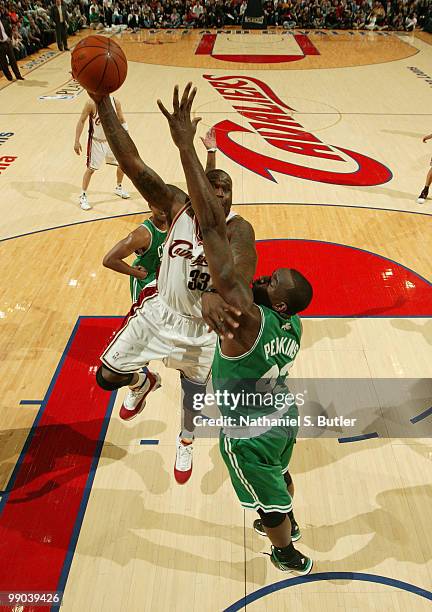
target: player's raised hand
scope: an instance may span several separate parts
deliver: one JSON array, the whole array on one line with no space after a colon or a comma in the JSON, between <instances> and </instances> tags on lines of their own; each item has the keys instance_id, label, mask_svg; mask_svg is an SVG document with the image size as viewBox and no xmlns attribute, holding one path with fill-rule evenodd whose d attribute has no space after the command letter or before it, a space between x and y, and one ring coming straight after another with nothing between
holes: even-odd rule
<instances>
[{"instance_id":1,"label":"player's raised hand","mask_svg":"<svg viewBox=\"0 0 432 612\"><path fill-rule=\"evenodd\" d=\"M197 117L191 120L191 112L192 104L196 94L196 87L192 88L192 84L190 81L185 88L180 101L179 100L179 89L178 85L175 86L173 96L173 112L171 113L167 110L160 100L157 101L159 108L167 119L169 124L172 137L175 144L180 148L191 145L196 132L197 126L201 118Z\"/></svg>"},{"instance_id":2,"label":"player's raised hand","mask_svg":"<svg viewBox=\"0 0 432 612\"><path fill-rule=\"evenodd\" d=\"M216 134L214 126L208 130L208 131L204 137L200 137L203 143L207 150L212 150L217 148Z\"/></svg>"}]
</instances>

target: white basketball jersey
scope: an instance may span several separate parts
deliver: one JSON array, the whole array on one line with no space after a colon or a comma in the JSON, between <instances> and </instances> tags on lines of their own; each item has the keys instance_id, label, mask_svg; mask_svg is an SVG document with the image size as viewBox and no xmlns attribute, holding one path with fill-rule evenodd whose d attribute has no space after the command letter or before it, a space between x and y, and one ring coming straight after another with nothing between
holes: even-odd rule
<instances>
[{"instance_id":1,"label":"white basketball jersey","mask_svg":"<svg viewBox=\"0 0 432 612\"><path fill-rule=\"evenodd\" d=\"M168 233L164 246L157 284L160 297L171 309L181 314L202 319L201 304L202 292L211 285L211 280L208 265L205 258L202 240L197 220L189 214L192 210L191 205L186 205L175 217ZM227 224L237 214L231 211L227 218Z\"/></svg>"},{"instance_id":2,"label":"white basketball jersey","mask_svg":"<svg viewBox=\"0 0 432 612\"><path fill-rule=\"evenodd\" d=\"M89 119L89 137L99 141L105 141L107 140L105 135L103 129L97 110L94 115L90 114ZM116 112L115 102L114 104L114 98L110 95L110 100L113 106Z\"/></svg>"}]
</instances>

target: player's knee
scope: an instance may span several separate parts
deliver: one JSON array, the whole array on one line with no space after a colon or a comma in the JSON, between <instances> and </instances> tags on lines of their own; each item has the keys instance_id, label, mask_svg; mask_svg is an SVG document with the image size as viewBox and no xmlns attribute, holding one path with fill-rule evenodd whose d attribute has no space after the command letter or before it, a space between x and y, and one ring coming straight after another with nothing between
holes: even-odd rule
<instances>
[{"instance_id":1,"label":"player's knee","mask_svg":"<svg viewBox=\"0 0 432 612\"><path fill-rule=\"evenodd\" d=\"M292 482L292 478L288 470L284 475L284 479L287 487L291 486L293 481Z\"/></svg>"},{"instance_id":2,"label":"player's knee","mask_svg":"<svg viewBox=\"0 0 432 612\"><path fill-rule=\"evenodd\" d=\"M104 366L100 366L96 373L96 380L98 385L103 389L109 391L113 391L118 389L131 383L133 378L133 374L119 374L114 372L110 370Z\"/></svg>"},{"instance_id":3,"label":"player's knee","mask_svg":"<svg viewBox=\"0 0 432 612\"><path fill-rule=\"evenodd\" d=\"M262 524L266 527L271 528L275 528L282 524L286 517L286 513L282 513L274 512L266 513L261 510L257 510L261 518Z\"/></svg>"},{"instance_id":4,"label":"player's knee","mask_svg":"<svg viewBox=\"0 0 432 612\"><path fill-rule=\"evenodd\" d=\"M182 376L181 379L181 384L183 403L183 408L186 410L196 411L202 409L202 402L206 393L206 384L196 383L189 380Z\"/></svg>"}]
</instances>

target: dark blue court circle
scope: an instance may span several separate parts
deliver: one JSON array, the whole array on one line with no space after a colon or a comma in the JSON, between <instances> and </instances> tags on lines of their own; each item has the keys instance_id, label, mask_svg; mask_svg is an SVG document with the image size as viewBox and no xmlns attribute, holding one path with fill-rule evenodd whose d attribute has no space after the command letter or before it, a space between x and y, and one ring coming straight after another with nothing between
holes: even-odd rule
<instances>
[{"instance_id":1,"label":"dark blue court circle","mask_svg":"<svg viewBox=\"0 0 432 612\"><path fill-rule=\"evenodd\" d=\"M391 578L367 573L347 572L325 572L287 579L263 587L239 600L224 610L223 612L235 612L240 610L247 605L272 593L280 590L301 584L329 580L350 580L370 582L382 584L412 593L428 600L432 601L432 592L426 590L415 585Z\"/></svg>"}]
</instances>

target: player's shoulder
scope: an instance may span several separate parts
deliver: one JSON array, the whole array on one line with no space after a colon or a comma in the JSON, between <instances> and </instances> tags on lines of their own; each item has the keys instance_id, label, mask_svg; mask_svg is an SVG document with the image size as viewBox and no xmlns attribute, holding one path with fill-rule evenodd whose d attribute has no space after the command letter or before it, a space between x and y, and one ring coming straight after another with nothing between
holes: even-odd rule
<instances>
[{"instance_id":1,"label":"player's shoulder","mask_svg":"<svg viewBox=\"0 0 432 612\"><path fill-rule=\"evenodd\" d=\"M228 235L236 235L239 231L242 236L254 237L252 238L255 239L255 235L253 227L251 223L245 219L237 213L230 218L227 223L227 227Z\"/></svg>"},{"instance_id":2,"label":"player's shoulder","mask_svg":"<svg viewBox=\"0 0 432 612\"><path fill-rule=\"evenodd\" d=\"M143 221L142 222L138 227L143 227L148 228L146 229L152 228L152 222L150 218L148 218Z\"/></svg>"},{"instance_id":3,"label":"player's shoulder","mask_svg":"<svg viewBox=\"0 0 432 612\"><path fill-rule=\"evenodd\" d=\"M251 224L239 214L234 212L231 212L227 219L228 226L229 225L240 225L245 226L245 224L251 226Z\"/></svg>"}]
</instances>

